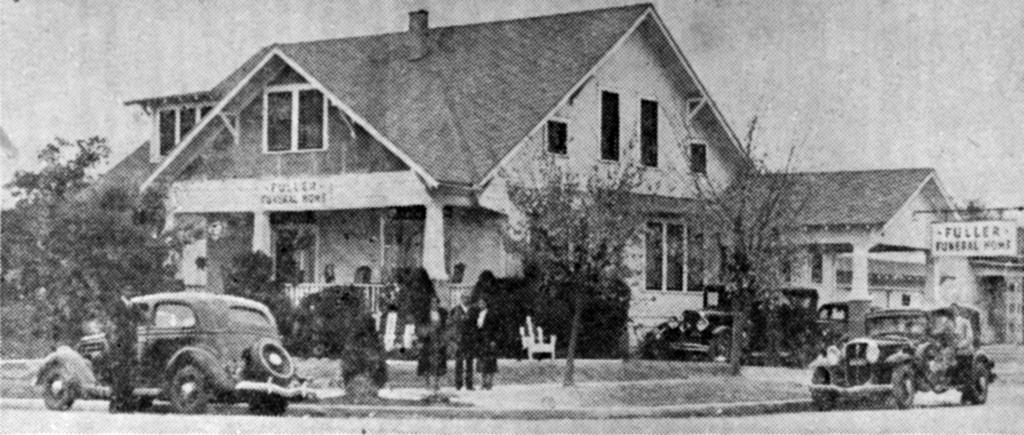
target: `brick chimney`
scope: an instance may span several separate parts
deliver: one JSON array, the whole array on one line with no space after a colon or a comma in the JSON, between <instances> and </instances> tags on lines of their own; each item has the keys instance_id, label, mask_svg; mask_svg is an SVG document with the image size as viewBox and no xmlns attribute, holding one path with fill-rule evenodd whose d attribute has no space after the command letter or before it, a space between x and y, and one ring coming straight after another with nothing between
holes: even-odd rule
<instances>
[{"instance_id":1,"label":"brick chimney","mask_svg":"<svg viewBox=\"0 0 1024 435\"><path fill-rule=\"evenodd\" d=\"M429 53L428 30L428 11L423 10L409 12L408 30L409 48L409 60L415 60L423 58Z\"/></svg>"}]
</instances>

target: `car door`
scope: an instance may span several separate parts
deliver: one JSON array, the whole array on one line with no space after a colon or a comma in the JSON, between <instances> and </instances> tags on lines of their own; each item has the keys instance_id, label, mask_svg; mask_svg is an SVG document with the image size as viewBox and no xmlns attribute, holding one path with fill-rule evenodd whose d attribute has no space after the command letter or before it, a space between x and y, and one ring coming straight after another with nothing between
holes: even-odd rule
<instances>
[{"instance_id":1,"label":"car door","mask_svg":"<svg viewBox=\"0 0 1024 435\"><path fill-rule=\"evenodd\" d=\"M179 349L193 343L196 327L196 314L188 304L174 301L156 303L152 309L147 324L140 335L140 378L139 386L150 387L159 387L163 379L163 370L170 357Z\"/></svg>"}]
</instances>

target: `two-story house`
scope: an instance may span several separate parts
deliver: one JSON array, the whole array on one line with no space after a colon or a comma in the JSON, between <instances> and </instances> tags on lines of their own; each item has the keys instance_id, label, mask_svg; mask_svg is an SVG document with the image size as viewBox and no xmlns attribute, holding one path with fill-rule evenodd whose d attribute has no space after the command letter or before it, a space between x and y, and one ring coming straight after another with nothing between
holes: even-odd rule
<instances>
[{"instance_id":1,"label":"two-story house","mask_svg":"<svg viewBox=\"0 0 1024 435\"><path fill-rule=\"evenodd\" d=\"M214 88L204 92L129 101L153 116L153 138L112 171L140 177L142 189L164 185L168 190L168 209L176 221L206 224L208 237L186 247L181 269L187 283L222 289L222 271L237 254L255 250L296 261L304 282L296 291L312 292L329 283L386 283L395 268L421 266L445 289L472 284L485 269L504 277L519 272L519 262L506 250L504 233L511 206L505 193L509 174L530 170L541 159L552 159L572 169L640 162L645 181L635 197L647 216L635 271L632 318L642 325L702 305L702 286L714 277L715 240L696 224L692 175L697 173L725 183L744 158L733 133L652 5L641 5L450 27L430 27L427 11L410 12L407 32L273 45L260 50Z\"/></svg>"}]
</instances>

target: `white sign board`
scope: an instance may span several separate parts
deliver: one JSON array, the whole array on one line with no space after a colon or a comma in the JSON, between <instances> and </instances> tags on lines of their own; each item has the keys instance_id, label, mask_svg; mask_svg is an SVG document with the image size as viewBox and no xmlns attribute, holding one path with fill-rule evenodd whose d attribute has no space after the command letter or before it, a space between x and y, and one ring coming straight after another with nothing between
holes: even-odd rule
<instances>
[{"instance_id":1,"label":"white sign board","mask_svg":"<svg viewBox=\"0 0 1024 435\"><path fill-rule=\"evenodd\" d=\"M262 207L268 209L312 209L319 208L326 203L329 190L329 185L314 179L296 179L294 180L278 180L266 182L262 187L259 200Z\"/></svg>"},{"instance_id":2,"label":"white sign board","mask_svg":"<svg viewBox=\"0 0 1024 435\"><path fill-rule=\"evenodd\" d=\"M987 257L1014 256L1018 254L1017 239L1017 226L1014 222L1002 221L975 221L971 222L956 222L936 223L932 225L931 253L936 256L966 256Z\"/></svg>"}]
</instances>

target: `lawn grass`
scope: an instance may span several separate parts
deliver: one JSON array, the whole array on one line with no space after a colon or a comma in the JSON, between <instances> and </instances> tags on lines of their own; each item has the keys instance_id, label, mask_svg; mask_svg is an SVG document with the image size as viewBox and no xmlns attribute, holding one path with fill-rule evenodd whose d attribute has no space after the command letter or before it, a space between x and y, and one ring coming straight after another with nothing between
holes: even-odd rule
<instances>
[{"instance_id":1,"label":"lawn grass","mask_svg":"<svg viewBox=\"0 0 1024 435\"><path fill-rule=\"evenodd\" d=\"M579 383L695 379L726 376L728 371L728 366L720 363L706 363L636 360L577 360L576 365L575 381ZM500 360L498 373L495 380L497 384L533 385L538 384L558 384L562 383L565 364L565 360L549 361L532 361ZM331 381L340 378L340 365L336 360L326 359L299 359L296 364L299 375L310 379L315 386L338 386ZM416 364L414 361L392 361L388 363L388 385L394 388L421 387L424 381L415 375ZM453 362L449 361L448 368L448 378L453 376Z\"/></svg>"}]
</instances>

